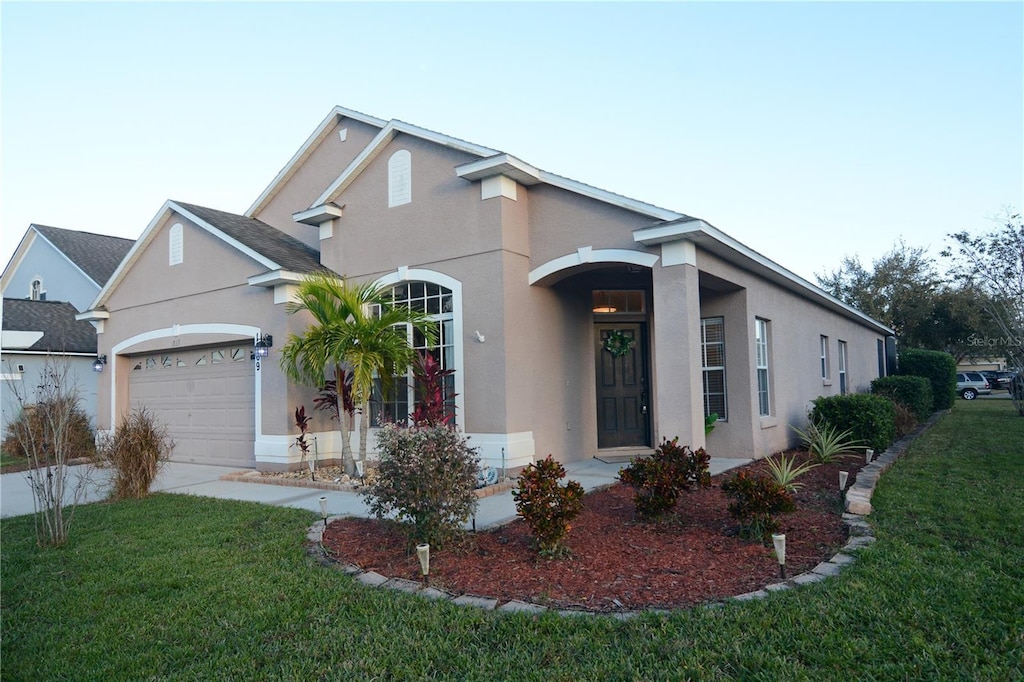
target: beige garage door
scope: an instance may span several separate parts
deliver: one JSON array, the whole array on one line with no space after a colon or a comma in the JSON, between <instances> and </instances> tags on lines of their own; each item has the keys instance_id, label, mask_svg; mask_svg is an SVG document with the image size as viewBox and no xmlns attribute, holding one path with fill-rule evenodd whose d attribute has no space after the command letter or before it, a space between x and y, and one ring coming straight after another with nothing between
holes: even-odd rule
<instances>
[{"instance_id":1,"label":"beige garage door","mask_svg":"<svg viewBox=\"0 0 1024 682\"><path fill-rule=\"evenodd\" d=\"M166 425L176 444L171 460L175 461L245 467L254 467L255 400L254 395L254 363L250 358L250 347L238 344L211 348L164 351L131 357L130 400L133 409L144 406Z\"/></svg>"}]
</instances>

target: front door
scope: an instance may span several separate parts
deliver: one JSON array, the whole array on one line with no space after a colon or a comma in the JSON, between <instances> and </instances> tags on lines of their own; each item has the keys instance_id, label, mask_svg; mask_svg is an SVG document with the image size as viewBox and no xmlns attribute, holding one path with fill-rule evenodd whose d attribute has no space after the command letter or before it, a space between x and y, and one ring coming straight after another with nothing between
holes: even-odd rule
<instances>
[{"instance_id":1,"label":"front door","mask_svg":"<svg viewBox=\"0 0 1024 682\"><path fill-rule=\"evenodd\" d=\"M597 400L598 448L632 447L649 447L648 385L646 371L646 360L645 325L641 323L597 323L595 330L595 356Z\"/></svg>"}]
</instances>

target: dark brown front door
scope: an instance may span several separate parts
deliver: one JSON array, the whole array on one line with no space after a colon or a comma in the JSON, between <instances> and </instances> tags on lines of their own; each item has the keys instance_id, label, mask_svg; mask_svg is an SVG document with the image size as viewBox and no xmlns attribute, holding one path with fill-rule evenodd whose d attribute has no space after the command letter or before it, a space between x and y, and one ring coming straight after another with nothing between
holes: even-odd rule
<instances>
[{"instance_id":1,"label":"dark brown front door","mask_svg":"<svg viewBox=\"0 0 1024 682\"><path fill-rule=\"evenodd\" d=\"M645 330L643 323L598 323L595 330L595 358L597 394L598 448L607 448L637 446L642 447L649 446L648 391L646 371ZM611 337L616 337L612 345L624 349L623 338L633 342L624 354L613 353L607 347Z\"/></svg>"}]
</instances>

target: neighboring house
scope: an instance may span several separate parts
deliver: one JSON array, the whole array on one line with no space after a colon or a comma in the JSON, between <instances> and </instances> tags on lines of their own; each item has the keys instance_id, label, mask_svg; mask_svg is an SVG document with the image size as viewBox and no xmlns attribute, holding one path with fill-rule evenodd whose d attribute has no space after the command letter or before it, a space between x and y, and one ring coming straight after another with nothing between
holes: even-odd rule
<instances>
[{"instance_id":1,"label":"neighboring house","mask_svg":"<svg viewBox=\"0 0 1024 682\"><path fill-rule=\"evenodd\" d=\"M98 424L108 429L133 406L145 405L170 426L180 460L272 469L296 468L300 463L291 414L300 403L311 409L314 392L285 381L277 351L290 334L303 333L309 317L286 314L285 306L303 275L321 268L391 288L397 303L424 309L437 320L442 334L435 355L454 372L457 422L490 465L518 467L552 453L559 461L648 452L665 437L702 447L705 415L714 411L720 418L706 445L715 456L761 456L788 448L794 439L789 424L804 425L811 400L820 395L862 391L891 363L892 331L740 243L703 220L624 197L535 168L514 156L395 120L387 121L338 107L331 112L242 217L173 200L165 203L87 311L79 316L98 325L100 351L110 359L99 389ZM341 448L331 422L317 412L317 448L321 459L336 459ZM413 401L411 389L375 410L402 419ZM254 340L271 335L270 357L253 359Z\"/></svg>"},{"instance_id":2,"label":"neighboring house","mask_svg":"<svg viewBox=\"0 0 1024 682\"><path fill-rule=\"evenodd\" d=\"M4 379L0 387L0 423L5 431L8 422L17 416L17 388L24 379L37 380L45 354L67 355L83 401L83 407L95 424L95 400L97 379L91 368L96 356L95 330L90 324L74 321L74 313L86 310L133 244L133 240L41 225L31 224L0 278L0 286L4 299L0 363ZM52 302L66 302L68 305L45 305ZM44 303L40 305L23 305L28 301ZM24 372L18 372L17 367L25 367Z\"/></svg>"},{"instance_id":3,"label":"neighboring house","mask_svg":"<svg viewBox=\"0 0 1024 682\"><path fill-rule=\"evenodd\" d=\"M34 224L29 227L0 279L3 297L70 302L78 311L86 310L132 246L133 240Z\"/></svg>"},{"instance_id":4,"label":"neighboring house","mask_svg":"<svg viewBox=\"0 0 1024 682\"><path fill-rule=\"evenodd\" d=\"M3 299L2 358L0 362L0 404L3 416L1 440L5 437L8 422L16 418L23 404L27 405L35 402L36 388L44 377L44 370L51 369L64 373L66 363L65 388L77 390L81 408L94 420L96 409L96 392L97 382L93 364L97 357L97 340L95 330L91 324L75 319L78 311L68 302L15 299Z\"/></svg>"}]
</instances>

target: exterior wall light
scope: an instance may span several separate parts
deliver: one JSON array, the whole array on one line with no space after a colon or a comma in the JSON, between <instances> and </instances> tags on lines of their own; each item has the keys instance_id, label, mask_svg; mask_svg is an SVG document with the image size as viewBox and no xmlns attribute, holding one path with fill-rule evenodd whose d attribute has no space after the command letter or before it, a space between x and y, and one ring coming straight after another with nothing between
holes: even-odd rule
<instances>
[{"instance_id":1,"label":"exterior wall light","mask_svg":"<svg viewBox=\"0 0 1024 682\"><path fill-rule=\"evenodd\" d=\"M266 358L269 354L269 350L273 344L273 336L268 334L264 335L257 335L254 346L255 350L255 355L260 358Z\"/></svg>"},{"instance_id":2,"label":"exterior wall light","mask_svg":"<svg viewBox=\"0 0 1024 682\"><path fill-rule=\"evenodd\" d=\"M773 534L772 537L774 548L780 567L781 578L786 579L785 563L786 557L786 538L785 534Z\"/></svg>"},{"instance_id":3,"label":"exterior wall light","mask_svg":"<svg viewBox=\"0 0 1024 682\"><path fill-rule=\"evenodd\" d=\"M93 361L92 366L93 371L98 373L102 373L104 368L105 364L107 364L107 357L104 353L104 355L98 355L97 358Z\"/></svg>"},{"instance_id":4,"label":"exterior wall light","mask_svg":"<svg viewBox=\"0 0 1024 682\"><path fill-rule=\"evenodd\" d=\"M416 546L416 552L421 568L424 584L427 583L429 571L430 549L430 544L420 544Z\"/></svg>"}]
</instances>

